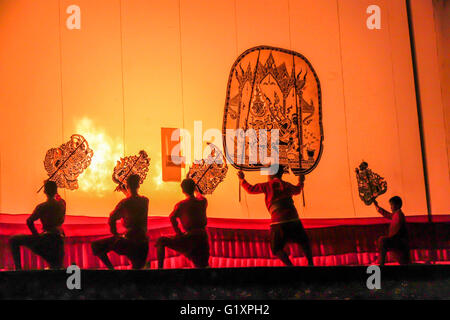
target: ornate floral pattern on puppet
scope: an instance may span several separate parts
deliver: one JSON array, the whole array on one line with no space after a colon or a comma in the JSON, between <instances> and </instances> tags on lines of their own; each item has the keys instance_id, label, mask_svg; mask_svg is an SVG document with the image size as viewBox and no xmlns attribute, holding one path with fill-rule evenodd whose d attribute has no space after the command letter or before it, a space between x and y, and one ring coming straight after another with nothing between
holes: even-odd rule
<instances>
[{"instance_id":1,"label":"ornate floral pattern on puppet","mask_svg":"<svg viewBox=\"0 0 450 320\"><path fill-rule=\"evenodd\" d=\"M224 114L223 130L231 129L256 130L267 130L267 139L272 142L270 129L278 130L279 138L279 163L290 168L296 175L312 171L317 164L321 155L323 135L321 116L321 92L318 78L310 63L301 54L285 49L264 46L260 46L248 50L238 57L230 73L228 84L226 103ZM226 146L228 151L237 150L233 155L233 165L242 170L254 170L267 166L264 159L258 159L258 163L251 163L249 155L252 144L247 137L244 145L238 147L238 139L234 139L234 145ZM257 134L256 143L262 145L261 136ZM239 161L237 157L242 157L244 161ZM269 157L272 151L267 151Z\"/></svg>"},{"instance_id":2,"label":"ornate floral pattern on puppet","mask_svg":"<svg viewBox=\"0 0 450 320\"><path fill-rule=\"evenodd\" d=\"M209 144L211 151L206 160L202 159L201 161L195 162L193 164L190 168L187 177L193 179L203 194L212 194L217 187L225 178L228 170L228 166L226 163L225 158L218 148L214 144Z\"/></svg>"},{"instance_id":3,"label":"ornate floral pattern on puppet","mask_svg":"<svg viewBox=\"0 0 450 320\"><path fill-rule=\"evenodd\" d=\"M372 204L375 198L387 191L387 183L384 178L379 175L368 168L368 163L363 161L359 166L359 168L355 168L356 175L358 186L359 195L362 201L367 205Z\"/></svg>"},{"instance_id":4,"label":"ornate floral pattern on puppet","mask_svg":"<svg viewBox=\"0 0 450 320\"><path fill-rule=\"evenodd\" d=\"M86 140L82 135L75 134L71 136L69 141L56 148L52 148L47 151L44 161L44 166L50 178L50 180L55 181L58 187L73 190L78 188L78 176L90 165L93 154L93 150L89 148L88 142Z\"/></svg>"},{"instance_id":5,"label":"ornate floral pattern on puppet","mask_svg":"<svg viewBox=\"0 0 450 320\"><path fill-rule=\"evenodd\" d=\"M139 175L140 179L140 184L142 184L146 177L149 170L150 160L147 153L143 150L141 150L138 155L129 156L121 158L118 160L113 172L112 179L118 185L114 191L119 191L125 184L127 179L130 175L135 174Z\"/></svg>"}]
</instances>

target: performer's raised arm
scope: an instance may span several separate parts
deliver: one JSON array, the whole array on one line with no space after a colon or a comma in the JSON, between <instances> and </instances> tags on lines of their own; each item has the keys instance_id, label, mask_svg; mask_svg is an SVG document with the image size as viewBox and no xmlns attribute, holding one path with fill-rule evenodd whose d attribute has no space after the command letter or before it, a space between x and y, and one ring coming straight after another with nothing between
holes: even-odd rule
<instances>
[{"instance_id":1,"label":"performer's raised arm","mask_svg":"<svg viewBox=\"0 0 450 320\"><path fill-rule=\"evenodd\" d=\"M391 220L392 218L392 213L391 213L379 206L377 201L375 199L373 202L376 208L377 212L381 214L384 217Z\"/></svg>"},{"instance_id":2,"label":"performer's raised arm","mask_svg":"<svg viewBox=\"0 0 450 320\"><path fill-rule=\"evenodd\" d=\"M251 194L255 194L264 193L264 185L266 184L257 183L259 184L252 185L245 180L245 176L243 172L241 171L238 172L238 177L240 181L241 185L247 192Z\"/></svg>"},{"instance_id":3,"label":"performer's raised arm","mask_svg":"<svg viewBox=\"0 0 450 320\"><path fill-rule=\"evenodd\" d=\"M304 185L305 176L303 175L299 175L298 185L294 185L290 183L286 183L289 190L289 193L293 195L297 195L300 194L303 189Z\"/></svg>"}]
</instances>

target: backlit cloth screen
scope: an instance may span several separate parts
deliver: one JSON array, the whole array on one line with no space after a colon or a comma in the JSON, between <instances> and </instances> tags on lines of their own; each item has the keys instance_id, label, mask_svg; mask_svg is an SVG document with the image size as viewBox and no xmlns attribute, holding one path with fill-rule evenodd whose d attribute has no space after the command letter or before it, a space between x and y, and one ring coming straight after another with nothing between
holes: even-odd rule
<instances>
[{"instance_id":1,"label":"backlit cloth screen","mask_svg":"<svg viewBox=\"0 0 450 320\"><path fill-rule=\"evenodd\" d=\"M388 190L378 201L387 208L390 196L399 195L403 198L405 215L426 214L426 205L423 170L405 4L401 1L377 1L382 13L381 30L369 30L366 23L368 1L337 1L325 0L271 1L202 1L198 0L140 1L81 0L76 2L80 13L79 28L68 28L75 12L67 9L73 2L52 0L46 1L19 0L0 2L0 184L0 213L27 214L45 197L36 191L47 176L43 164L46 151L63 143L76 133L84 135L94 152L91 164L80 177L78 190L61 190L61 196L67 200L67 214L106 217L124 195L114 191L115 185L111 177L117 159L145 150L152 161L145 181L139 191L150 198L150 216L168 216L177 202L184 198L179 183L187 168L168 167L162 145L165 135L161 128L185 128L191 135L191 154L194 154L195 139L222 145L203 134L209 129L222 130L223 116L229 73L234 62L247 49L263 45L295 51L307 57L320 80L322 105L323 151L320 162L305 180L305 208L300 197L293 199L303 218L349 218L378 216L374 208L366 206L359 198L354 169L364 160L388 182ZM226 178L208 200L208 216L220 218L253 219L269 218L262 195L243 194L240 203L236 169L231 166ZM251 183L264 182L267 178L256 172L245 173ZM194 132L194 121L201 121L201 130ZM285 180L296 183L297 177L288 174Z\"/></svg>"}]
</instances>

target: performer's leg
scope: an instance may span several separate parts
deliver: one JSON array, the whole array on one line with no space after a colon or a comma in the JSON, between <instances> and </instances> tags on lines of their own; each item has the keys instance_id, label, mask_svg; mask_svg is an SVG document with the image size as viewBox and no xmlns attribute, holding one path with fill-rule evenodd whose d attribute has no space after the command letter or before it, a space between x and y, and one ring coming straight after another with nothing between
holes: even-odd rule
<instances>
[{"instance_id":1,"label":"performer's leg","mask_svg":"<svg viewBox=\"0 0 450 320\"><path fill-rule=\"evenodd\" d=\"M281 225L274 225L276 226L271 226L270 232L271 242L271 247L272 253L276 256L282 261L284 265L288 266L292 266L293 265L288 255L284 250L284 247L286 243L283 230Z\"/></svg>"},{"instance_id":2,"label":"performer's leg","mask_svg":"<svg viewBox=\"0 0 450 320\"><path fill-rule=\"evenodd\" d=\"M59 234L44 234L40 236L40 244L35 253L39 255L49 264L51 269L59 269L63 268L64 252L64 237Z\"/></svg>"},{"instance_id":3,"label":"performer's leg","mask_svg":"<svg viewBox=\"0 0 450 320\"><path fill-rule=\"evenodd\" d=\"M292 229L290 237L298 244L300 245L307 259L309 267L310 266L314 266L312 252L310 244L309 238L301 222L296 222L298 223L292 223Z\"/></svg>"},{"instance_id":4,"label":"performer's leg","mask_svg":"<svg viewBox=\"0 0 450 320\"><path fill-rule=\"evenodd\" d=\"M108 252L112 251L113 244L117 241L117 237L111 237L109 238L103 239L92 242L91 246L92 248L93 254L99 258L107 267L108 269L113 270L114 268L107 254Z\"/></svg>"},{"instance_id":5,"label":"performer's leg","mask_svg":"<svg viewBox=\"0 0 450 320\"><path fill-rule=\"evenodd\" d=\"M410 264L411 262L409 250L402 250L400 254L400 260L399 262L401 265Z\"/></svg>"},{"instance_id":6,"label":"performer's leg","mask_svg":"<svg viewBox=\"0 0 450 320\"><path fill-rule=\"evenodd\" d=\"M284 250L280 250L276 252L273 253L287 266L293 266L293 264L289 257L289 256Z\"/></svg>"},{"instance_id":7,"label":"performer's leg","mask_svg":"<svg viewBox=\"0 0 450 320\"><path fill-rule=\"evenodd\" d=\"M378 262L382 267L385 263L385 260L388 249L387 242L388 238L383 236L379 238L378 242L379 252L379 257Z\"/></svg>"},{"instance_id":8,"label":"performer's leg","mask_svg":"<svg viewBox=\"0 0 450 320\"><path fill-rule=\"evenodd\" d=\"M309 267L310 266L314 266L312 253L310 245L309 240L307 237L306 240L299 243L302 248L305 255L307 259Z\"/></svg>"},{"instance_id":9,"label":"performer's leg","mask_svg":"<svg viewBox=\"0 0 450 320\"><path fill-rule=\"evenodd\" d=\"M161 237L156 241L155 246L157 250L158 268L159 269L163 269L164 266L165 252L166 243L168 239L167 237Z\"/></svg>"},{"instance_id":10,"label":"performer's leg","mask_svg":"<svg viewBox=\"0 0 450 320\"><path fill-rule=\"evenodd\" d=\"M148 242L144 242L146 243L140 243L134 244L134 248L132 250L132 254L128 255L129 258L132 264L132 268L136 270L138 269L142 269L145 265L148 253Z\"/></svg>"},{"instance_id":11,"label":"performer's leg","mask_svg":"<svg viewBox=\"0 0 450 320\"><path fill-rule=\"evenodd\" d=\"M399 263L402 265L409 264L411 263L409 246L408 244L403 242L400 240L398 245L397 254L399 258Z\"/></svg>"},{"instance_id":12,"label":"performer's leg","mask_svg":"<svg viewBox=\"0 0 450 320\"><path fill-rule=\"evenodd\" d=\"M170 237L160 237L157 241L155 245L157 248L158 264L158 268L163 268L165 255L165 249L166 247L178 252L184 255L190 260L190 255L195 245L196 236L189 233L184 233Z\"/></svg>"},{"instance_id":13,"label":"performer's leg","mask_svg":"<svg viewBox=\"0 0 450 320\"><path fill-rule=\"evenodd\" d=\"M186 254L186 255L193 263L196 268L204 268L209 267L209 263L210 251L209 242L207 237L205 238L199 235L199 239L192 244L195 248L196 249L192 250L190 254Z\"/></svg>"},{"instance_id":14,"label":"performer's leg","mask_svg":"<svg viewBox=\"0 0 450 320\"><path fill-rule=\"evenodd\" d=\"M16 270L22 270L21 261L20 248L21 246L25 246L27 247L31 246L31 243L36 241L37 240L36 236L30 235L15 235L17 236L12 236L9 241L9 243L13 258Z\"/></svg>"}]
</instances>

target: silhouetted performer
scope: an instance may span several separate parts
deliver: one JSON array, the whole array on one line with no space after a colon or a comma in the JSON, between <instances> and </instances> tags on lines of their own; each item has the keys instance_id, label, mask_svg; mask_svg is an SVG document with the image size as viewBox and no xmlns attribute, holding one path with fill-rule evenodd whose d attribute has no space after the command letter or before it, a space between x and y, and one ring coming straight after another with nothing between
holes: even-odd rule
<instances>
[{"instance_id":1,"label":"silhouetted performer","mask_svg":"<svg viewBox=\"0 0 450 320\"><path fill-rule=\"evenodd\" d=\"M130 175L127 180L127 184L126 189L121 190L128 196L119 202L116 207L110 215L109 220L110 229L113 236L108 238L95 241L92 244L93 253L110 269L114 269L107 254L112 251L120 255L124 255L131 261L133 269L141 269L145 264L148 253L147 223L149 199L138 194L139 184L140 179L138 175ZM116 227L116 221L123 218L123 224L126 229L125 235L118 234Z\"/></svg>"},{"instance_id":2,"label":"silhouetted performer","mask_svg":"<svg viewBox=\"0 0 450 320\"><path fill-rule=\"evenodd\" d=\"M201 268L209 266L209 244L208 235L206 230L207 220L206 212L207 204L207 200L196 188L195 182L191 179L184 179L181 184L182 191L185 195L186 199L181 201L176 204L173 211L169 217L176 235L171 237L160 237L156 243L158 258L158 268L163 268L166 247L181 253L191 261L196 267ZM180 220L184 232L178 227L178 220ZM197 194L197 196L194 195L194 190Z\"/></svg>"},{"instance_id":3,"label":"silhouetted performer","mask_svg":"<svg viewBox=\"0 0 450 320\"><path fill-rule=\"evenodd\" d=\"M374 200L374 204L378 212L386 218L391 220L388 235L380 237L378 241L379 253L379 264L384 266L386 255L388 251L394 251L399 259L400 264L406 264L410 263L410 258L408 238L405 217L401 209L402 205L402 201L400 197L394 195L389 201L391 207L392 213L389 212L378 206L377 200Z\"/></svg>"},{"instance_id":4,"label":"silhouetted performer","mask_svg":"<svg viewBox=\"0 0 450 320\"><path fill-rule=\"evenodd\" d=\"M53 181L46 181L44 184L44 192L47 196L47 200L36 207L31 215L27 220L27 225L33 235L18 235L11 237L9 241L16 269L17 270L22 270L21 262L20 247L24 246L28 248L33 252L45 259L52 269L62 268L64 255L64 233L61 227L65 219L66 205L65 201L57 194L57 184ZM34 224L37 219L41 220L43 232L39 234Z\"/></svg>"},{"instance_id":5,"label":"silhouetted performer","mask_svg":"<svg viewBox=\"0 0 450 320\"><path fill-rule=\"evenodd\" d=\"M270 235L271 239L271 250L285 265L292 266L292 263L288 255L284 250L285 245L289 242L298 243L302 248L306 256L309 265L312 266L313 262L312 254L308 237L301 222L297 211L293 201L292 196L300 194L304 184L304 175L299 176L299 182L297 186L282 180L282 176L284 172L284 168L280 165L278 171L275 175L268 175L268 182L251 185L245 179L245 174L241 171L237 172L242 186L248 193L253 194L264 193L266 206L271 215Z\"/></svg>"}]
</instances>

